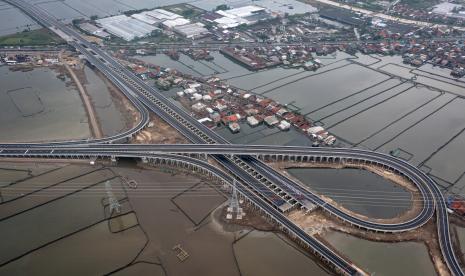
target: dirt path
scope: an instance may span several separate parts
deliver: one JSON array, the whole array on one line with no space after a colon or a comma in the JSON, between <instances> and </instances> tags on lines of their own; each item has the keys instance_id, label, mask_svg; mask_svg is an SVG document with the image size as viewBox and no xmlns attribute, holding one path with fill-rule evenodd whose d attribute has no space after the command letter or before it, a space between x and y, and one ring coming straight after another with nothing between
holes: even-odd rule
<instances>
[{"instance_id":1,"label":"dirt path","mask_svg":"<svg viewBox=\"0 0 465 276\"><path fill-rule=\"evenodd\" d=\"M69 74L78 88L81 98L83 101L86 112L88 116L91 131L95 138L102 138L103 134L99 123L97 117L96 113L92 104L90 98L82 84L79 79L74 72L62 57L63 52L61 51L59 54L59 59L63 64Z\"/></svg>"}]
</instances>

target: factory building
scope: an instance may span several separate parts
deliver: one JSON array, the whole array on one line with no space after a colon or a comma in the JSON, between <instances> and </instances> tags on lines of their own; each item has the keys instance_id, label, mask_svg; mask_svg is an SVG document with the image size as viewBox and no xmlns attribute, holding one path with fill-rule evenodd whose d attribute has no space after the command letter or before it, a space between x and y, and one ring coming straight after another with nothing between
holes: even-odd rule
<instances>
[{"instance_id":1,"label":"factory building","mask_svg":"<svg viewBox=\"0 0 465 276\"><path fill-rule=\"evenodd\" d=\"M158 29L157 27L148 24L125 15L118 15L97 20L96 22L103 28L108 32L127 41L130 41L136 38L141 38L150 35L154 31Z\"/></svg>"},{"instance_id":2,"label":"factory building","mask_svg":"<svg viewBox=\"0 0 465 276\"><path fill-rule=\"evenodd\" d=\"M106 32L105 32L103 28L99 28L94 25L91 24L87 22L79 25L80 28L88 33L102 38L106 38L110 37L110 34Z\"/></svg>"},{"instance_id":3,"label":"factory building","mask_svg":"<svg viewBox=\"0 0 465 276\"><path fill-rule=\"evenodd\" d=\"M188 24L174 27L173 30L177 33L184 37L192 39L195 39L203 37L209 34L209 32L204 26L204 24L200 23L191 23L193 24Z\"/></svg>"},{"instance_id":4,"label":"factory building","mask_svg":"<svg viewBox=\"0 0 465 276\"><path fill-rule=\"evenodd\" d=\"M150 11L145 11L140 13L134 14L129 17L122 15L105 18L97 21L106 31L114 35L122 38L128 41L149 35L155 30L159 30L158 26L164 29L173 31L181 36L192 39L200 38L209 34L209 31L200 23L193 23L180 15L161 9L155 9Z\"/></svg>"},{"instance_id":5,"label":"factory building","mask_svg":"<svg viewBox=\"0 0 465 276\"><path fill-rule=\"evenodd\" d=\"M161 23L162 26L167 29L171 29L177 26L180 26L192 23L187 19L181 17L179 18L168 20L166 20Z\"/></svg>"},{"instance_id":6,"label":"factory building","mask_svg":"<svg viewBox=\"0 0 465 276\"><path fill-rule=\"evenodd\" d=\"M264 8L258 6L250 5L234 9L217 11L216 13L223 17L221 17L214 20L218 25L219 27L224 29L233 28L243 24L250 25L254 24L261 20L269 19L273 16Z\"/></svg>"}]
</instances>

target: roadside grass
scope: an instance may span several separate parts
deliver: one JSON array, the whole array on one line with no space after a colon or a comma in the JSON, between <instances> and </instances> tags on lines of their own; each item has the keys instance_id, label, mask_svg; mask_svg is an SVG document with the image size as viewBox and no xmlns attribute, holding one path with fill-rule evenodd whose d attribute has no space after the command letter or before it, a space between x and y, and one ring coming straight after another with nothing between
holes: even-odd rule
<instances>
[{"instance_id":1,"label":"roadside grass","mask_svg":"<svg viewBox=\"0 0 465 276\"><path fill-rule=\"evenodd\" d=\"M20 46L49 45L53 45L65 43L62 39L50 31L46 29L37 29L39 30L25 31L10 35L0 37L0 46Z\"/></svg>"}]
</instances>

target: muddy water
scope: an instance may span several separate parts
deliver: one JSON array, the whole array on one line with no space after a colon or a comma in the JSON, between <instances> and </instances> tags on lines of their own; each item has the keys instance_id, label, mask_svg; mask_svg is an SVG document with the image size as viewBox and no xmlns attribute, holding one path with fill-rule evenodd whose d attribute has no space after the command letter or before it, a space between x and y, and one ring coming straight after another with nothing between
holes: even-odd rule
<instances>
[{"instance_id":1,"label":"muddy water","mask_svg":"<svg viewBox=\"0 0 465 276\"><path fill-rule=\"evenodd\" d=\"M66 85L69 80L63 81L57 78L55 72L47 68L41 68L26 72L11 72L8 67L2 66L0 70L0 119L0 142L23 142L53 140L66 140L89 137L90 133L87 121L87 116L77 90Z\"/></svg>"},{"instance_id":2,"label":"muddy water","mask_svg":"<svg viewBox=\"0 0 465 276\"><path fill-rule=\"evenodd\" d=\"M23 213L2 220L0 230L5 238L3 260L6 261L72 232L84 229L64 239L58 240L38 250L0 267L0 275L22 274L27 275L78 275L103 274L128 264L136 255L148 239L147 247L141 253L134 265L120 271L121 275L147 274L162 275L161 267L154 265L143 265L139 262L161 263L168 275L299 275L303 273L313 275L327 275L325 271L303 253L289 245L274 234L255 231L234 243L251 229L236 225L223 225L218 208L225 199L220 190L216 190L196 177L176 174L169 171L148 170L121 163L119 167L92 172L92 169L67 167L46 173L22 184L22 188L45 188L34 196L21 197L2 205L1 209L6 217L18 212ZM102 203L107 202L105 190L101 184L88 188L84 188L112 176L111 171L137 181L137 189L126 188L129 201L121 201L124 194L119 179L111 180L114 194L121 202L124 213L132 209L138 217L131 213L125 216L93 225L108 216L108 210L102 208ZM181 263L172 248L179 244L189 255L188 259ZM51 181L65 180L75 177L50 189ZM136 223L140 224L146 234L142 233L141 228ZM28 231L33 225L35 232ZM73 191L74 195L66 195ZM57 174L60 170L63 175Z\"/></svg>"},{"instance_id":3,"label":"muddy water","mask_svg":"<svg viewBox=\"0 0 465 276\"><path fill-rule=\"evenodd\" d=\"M118 168L117 171L124 176L136 180L138 184L137 189L128 190L129 199L138 217L139 222L143 227L149 238L149 243L146 251L142 254L141 259L157 260L162 263L169 275L240 275L235 263L231 248L235 235L231 233L226 234L216 230L216 227L207 220L198 225L190 217L200 218L207 216L214 203L217 207L224 199L223 196L204 190L200 193L189 192L185 194L185 190L195 188L200 181L194 177L179 176L150 170L141 170L125 168ZM189 259L181 263L172 248L178 244L185 250L189 255ZM203 201L207 195L210 199L206 206ZM217 202L211 200L216 197Z\"/></svg>"},{"instance_id":4,"label":"muddy water","mask_svg":"<svg viewBox=\"0 0 465 276\"><path fill-rule=\"evenodd\" d=\"M0 275L100 275L108 273L129 263L142 248L146 241L146 237L140 228L135 214L130 212L130 205L125 201L120 179L114 177L110 170L106 169L94 172L98 167L70 165L57 169L60 165L29 165L31 173L41 173L41 175L12 185L8 188L12 189L17 186L19 190L27 190L30 194L20 198L11 198L9 202L0 204L4 217L0 220L0 231L4 239L0 251ZM120 202L122 216L108 220L109 214L107 204L108 193L104 183L107 178L114 195ZM25 164L11 165L1 163L2 168L14 167L26 169ZM59 182L57 186L50 187L54 182Z\"/></svg>"},{"instance_id":5,"label":"muddy water","mask_svg":"<svg viewBox=\"0 0 465 276\"><path fill-rule=\"evenodd\" d=\"M207 186L207 184L201 183L201 184L190 189L183 193L178 195L174 198L173 198L172 202L176 204L179 209L183 211L188 218L195 224L199 224L206 218L208 214L214 210L221 204L227 200L226 196L222 196L216 191ZM193 205L196 208L192 208Z\"/></svg>"},{"instance_id":6,"label":"muddy water","mask_svg":"<svg viewBox=\"0 0 465 276\"><path fill-rule=\"evenodd\" d=\"M464 227L460 227L456 226L455 228L457 232L458 239L460 244L460 249L463 255L464 253L465 255L465 229Z\"/></svg>"},{"instance_id":7,"label":"muddy water","mask_svg":"<svg viewBox=\"0 0 465 276\"><path fill-rule=\"evenodd\" d=\"M356 264L374 275L436 275L435 269L424 244L413 242L389 243L384 243L368 241L338 232L329 232L323 236L331 245L348 257Z\"/></svg>"},{"instance_id":8,"label":"muddy water","mask_svg":"<svg viewBox=\"0 0 465 276\"><path fill-rule=\"evenodd\" d=\"M392 218L410 209L411 205L411 193L392 182L380 176L368 171L364 170L348 168L342 169L320 168L290 168L288 172L316 192L331 198L345 207L359 214L375 218Z\"/></svg>"},{"instance_id":9,"label":"muddy water","mask_svg":"<svg viewBox=\"0 0 465 276\"><path fill-rule=\"evenodd\" d=\"M143 263L141 262L142 263L137 263L126 268L111 275L118 276L133 276L142 275L161 276L165 276L164 272L160 265L147 263Z\"/></svg>"},{"instance_id":10,"label":"muddy water","mask_svg":"<svg viewBox=\"0 0 465 276\"><path fill-rule=\"evenodd\" d=\"M435 92L425 89L419 89L413 88L403 92L398 92L401 94L396 94L389 99L385 99L384 103L390 107L382 106L373 106L365 108L363 113L355 114L345 120L335 121L332 125L328 125L329 131L336 134L343 133L345 139L354 143L359 143L368 137L383 129L388 125L402 118L423 105L440 96L440 92ZM379 119L384 117L384 120Z\"/></svg>"},{"instance_id":11,"label":"muddy water","mask_svg":"<svg viewBox=\"0 0 465 276\"><path fill-rule=\"evenodd\" d=\"M305 275L330 275L324 270L301 252L291 246L275 234L268 232L253 231L234 243L234 250L242 275L247 276L260 275L275 276L296 275L294 276Z\"/></svg>"},{"instance_id":12,"label":"muddy water","mask_svg":"<svg viewBox=\"0 0 465 276\"><path fill-rule=\"evenodd\" d=\"M4 201L8 201L16 199L26 194L28 194L44 188L64 182L69 179L74 178L81 175L84 175L91 171L96 170L91 167L86 167L70 165L58 170L53 170L43 174L34 178L27 179L23 181L19 181L10 187L6 187L1 190L2 194L2 198Z\"/></svg>"},{"instance_id":13,"label":"muddy water","mask_svg":"<svg viewBox=\"0 0 465 276\"><path fill-rule=\"evenodd\" d=\"M2 169L9 170L28 171L31 176L36 176L44 173L51 170L60 168L61 167L66 166L66 164L52 163L44 164L36 163L32 165L29 163L24 163L4 162L0 162L0 168Z\"/></svg>"},{"instance_id":14,"label":"muddy water","mask_svg":"<svg viewBox=\"0 0 465 276\"><path fill-rule=\"evenodd\" d=\"M210 214L211 209L218 208L225 198L204 184L200 184L196 177L169 174L155 171L140 171L123 168L118 168L118 172L138 182L138 189L128 191L129 198L141 224L148 235L150 240L147 250L142 254L141 259L146 259L155 256L163 263L168 275L291 275L284 272L300 270L308 275L309 271L316 273L310 275L327 275L314 261L282 241L273 234L258 232L249 235L243 240L233 246L234 241L247 232L246 228L236 225L223 225L218 210ZM189 258L181 264L171 248L179 243L185 251L189 254ZM255 263L268 263L268 270L263 270L264 265L251 265ZM276 270L274 274L263 274L263 272ZM279 265L275 265L282 257L282 261ZM235 257L239 263L237 267Z\"/></svg>"},{"instance_id":15,"label":"muddy water","mask_svg":"<svg viewBox=\"0 0 465 276\"><path fill-rule=\"evenodd\" d=\"M2 1L0 4L0 36L8 35L23 31L28 29L33 30L41 28L34 20L27 16L22 12L18 9L11 6Z\"/></svg>"},{"instance_id":16,"label":"muddy water","mask_svg":"<svg viewBox=\"0 0 465 276\"><path fill-rule=\"evenodd\" d=\"M125 265L141 250L145 242L145 235L139 227L134 227L118 233L112 233L109 231L108 222L102 222L76 234L51 244L20 259L4 266L0 267L0 275L7 275L100 275L105 274Z\"/></svg>"},{"instance_id":17,"label":"muddy water","mask_svg":"<svg viewBox=\"0 0 465 276\"><path fill-rule=\"evenodd\" d=\"M21 215L18 215L6 220L0 221L0 235L4 237L2 244L0 258L0 264L26 252L31 248L36 248L57 238L73 232L104 219L104 208L102 201L106 195L103 182L100 184L76 193L71 196L65 197L35 208ZM34 231L28 231L33 224L34 226ZM114 186L120 183L113 183ZM53 190L48 193L53 193Z\"/></svg>"},{"instance_id":18,"label":"muddy water","mask_svg":"<svg viewBox=\"0 0 465 276\"><path fill-rule=\"evenodd\" d=\"M217 75L237 87L254 90L251 92L263 94L284 104L292 104L310 119L321 123L338 137L338 146L354 146L386 152L399 149L404 153L406 159L416 165L426 165L424 169L436 176L449 182L445 186L453 185L463 173L463 156L464 126L458 117L463 118L463 100L454 97L464 95L463 80L456 81L450 78L448 70L444 70L427 65L417 68L403 64L401 56L367 56L360 54L355 58L344 53L338 53L334 56L318 57L325 66L314 72L290 69L276 68L255 72L250 71L233 62L217 52L213 52L215 66L223 68L225 72ZM299 139L292 131L284 134L260 129L249 130L247 126L242 126L241 133L233 135L226 129L219 129L219 133L235 143L272 144L281 143L291 145L306 145L305 139ZM158 65L176 68L188 73L197 67L197 63L175 62L160 54L153 61ZM385 72L407 78L419 74L417 81L434 86L433 90L421 85L413 87L413 83L390 78ZM197 71L192 75L200 75Z\"/></svg>"},{"instance_id":19,"label":"muddy water","mask_svg":"<svg viewBox=\"0 0 465 276\"><path fill-rule=\"evenodd\" d=\"M29 172L28 171L18 170L4 169L0 169L0 188L1 188L10 184L14 181L20 180L25 178L29 176Z\"/></svg>"},{"instance_id":20,"label":"muddy water","mask_svg":"<svg viewBox=\"0 0 465 276\"><path fill-rule=\"evenodd\" d=\"M58 198L72 194L77 190L85 188L96 182L102 182L113 178L115 176L108 170L101 170L95 172L89 173L81 177L76 177L70 180L65 181L51 187L47 186L33 190L34 186L39 186L37 182L28 187L18 189L17 193L20 195L9 199L12 201L4 201L0 209L0 219L4 219L20 212L25 212L34 208L40 205L45 204ZM8 188L12 189L18 184L16 184ZM27 193L23 190L29 191ZM23 191L21 195L21 190Z\"/></svg>"},{"instance_id":21,"label":"muddy water","mask_svg":"<svg viewBox=\"0 0 465 276\"><path fill-rule=\"evenodd\" d=\"M84 70L86 76L87 82L85 85L87 91L92 100L95 109L104 135L106 136L110 136L124 131L126 127L125 120L122 114L118 109L114 102L116 99L111 94L103 80L96 74L93 70L86 66Z\"/></svg>"}]
</instances>

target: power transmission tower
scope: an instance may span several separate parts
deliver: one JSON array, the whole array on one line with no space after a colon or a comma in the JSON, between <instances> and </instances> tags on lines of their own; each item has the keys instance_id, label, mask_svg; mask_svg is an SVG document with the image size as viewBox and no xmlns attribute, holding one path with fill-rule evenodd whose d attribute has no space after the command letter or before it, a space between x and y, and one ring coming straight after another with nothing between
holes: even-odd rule
<instances>
[{"instance_id":1,"label":"power transmission tower","mask_svg":"<svg viewBox=\"0 0 465 276\"><path fill-rule=\"evenodd\" d=\"M114 210L118 213L120 213L121 209L121 206L117 199L114 195L112 191L112 189L110 181L106 181L105 184L105 188L108 199L109 204L110 208L110 214L112 214Z\"/></svg>"},{"instance_id":2,"label":"power transmission tower","mask_svg":"<svg viewBox=\"0 0 465 276\"><path fill-rule=\"evenodd\" d=\"M227 210L227 219L231 219L235 216L236 219L242 219L243 213L241 206L240 208L240 203L238 198L237 187L236 188L237 183L235 179L233 183L233 188L230 200L229 206Z\"/></svg>"}]
</instances>

